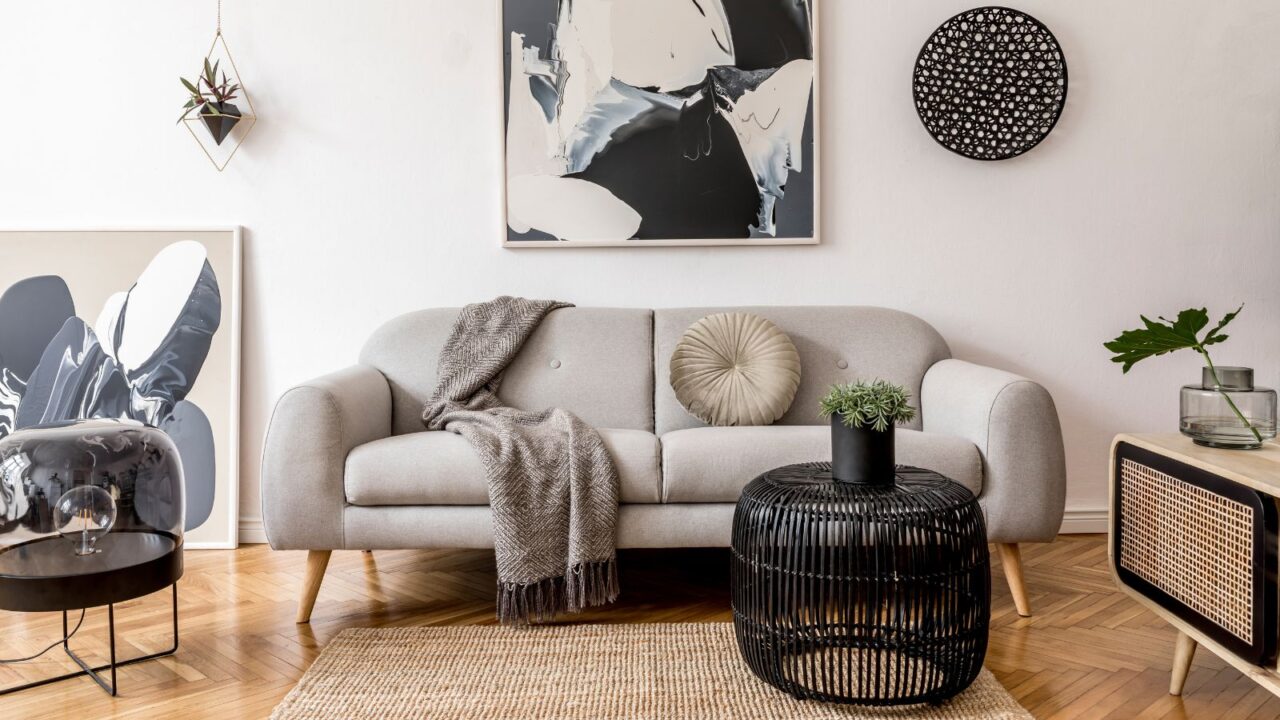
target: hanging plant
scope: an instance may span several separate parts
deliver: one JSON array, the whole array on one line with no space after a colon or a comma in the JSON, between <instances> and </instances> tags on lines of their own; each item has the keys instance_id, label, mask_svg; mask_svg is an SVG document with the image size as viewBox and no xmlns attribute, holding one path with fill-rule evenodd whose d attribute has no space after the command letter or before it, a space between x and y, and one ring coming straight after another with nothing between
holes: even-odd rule
<instances>
[{"instance_id":1,"label":"hanging plant","mask_svg":"<svg viewBox=\"0 0 1280 720\"><path fill-rule=\"evenodd\" d=\"M186 93L186 98L179 121L218 171L223 171L237 152L257 121L251 94L245 86L222 31L221 0L217 5L217 24L213 39L205 53L200 71L194 82L184 77L179 78Z\"/></svg>"},{"instance_id":2,"label":"hanging plant","mask_svg":"<svg viewBox=\"0 0 1280 720\"><path fill-rule=\"evenodd\" d=\"M183 107L184 111L178 122L185 120L193 111L199 114L216 143L220 145L241 119L241 110L230 101L236 99L240 86L229 81L224 71L219 78L219 61L215 60L212 64L207 56L203 62L203 71L195 83L180 77L180 81L190 94L188 99Z\"/></svg>"}]
</instances>

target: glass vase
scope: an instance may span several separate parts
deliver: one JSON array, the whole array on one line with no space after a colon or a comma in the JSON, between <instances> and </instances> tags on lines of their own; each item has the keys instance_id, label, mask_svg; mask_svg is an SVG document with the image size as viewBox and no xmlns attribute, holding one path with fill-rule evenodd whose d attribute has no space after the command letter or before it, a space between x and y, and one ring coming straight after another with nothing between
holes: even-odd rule
<instances>
[{"instance_id":1,"label":"glass vase","mask_svg":"<svg viewBox=\"0 0 1280 720\"><path fill-rule=\"evenodd\" d=\"M1277 392L1272 389L1253 386L1253 369L1241 367L1222 367L1214 368L1204 367L1200 385L1186 385L1181 389L1180 412L1180 431L1194 440L1198 444L1213 447L1236 449L1259 449L1265 441L1275 439L1277 426Z\"/></svg>"}]
</instances>

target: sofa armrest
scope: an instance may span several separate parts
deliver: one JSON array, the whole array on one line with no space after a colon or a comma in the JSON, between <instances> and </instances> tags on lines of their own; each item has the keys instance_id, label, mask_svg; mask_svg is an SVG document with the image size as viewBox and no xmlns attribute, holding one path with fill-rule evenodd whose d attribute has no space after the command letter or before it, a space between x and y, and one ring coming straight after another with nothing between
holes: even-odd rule
<instances>
[{"instance_id":1,"label":"sofa armrest","mask_svg":"<svg viewBox=\"0 0 1280 720\"><path fill-rule=\"evenodd\" d=\"M391 436L392 412L390 388L383 374L368 365L357 365L299 385L285 392L276 405L265 439L261 471L261 492L264 527L272 549L334 550L344 548L344 471L347 454L358 445Z\"/></svg>"},{"instance_id":2,"label":"sofa armrest","mask_svg":"<svg viewBox=\"0 0 1280 720\"><path fill-rule=\"evenodd\" d=\"M998 543L1051 541L1060 529L1064 511L1066 484L1065 457L1061 429L1054 402L1044 386L1013 374L954 359L938 362L926 372L921 391L922 430L964 437L977 445L983 460L983 486L980 500L986 512L989 540Z\"/></svg>"}]
</instances>

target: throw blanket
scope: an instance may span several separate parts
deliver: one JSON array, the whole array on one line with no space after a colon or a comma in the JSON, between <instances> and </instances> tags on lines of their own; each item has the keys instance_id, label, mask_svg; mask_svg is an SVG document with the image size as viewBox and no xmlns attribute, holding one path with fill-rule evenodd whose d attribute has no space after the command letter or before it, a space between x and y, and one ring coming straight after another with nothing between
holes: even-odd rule
<instances>
[{"instance_id":1,"label":"throw blanket","mask_svg":"<svg viewBox=\"0 0 1280 720\"><path fill-rule=\"evenodd\" d=\"M464 436L476 451L486 469L497 560L499 622L520 624L551 619L561 612L612 602L617 596L615 525L618 506L618 479L612 460L596 430L563 409L525 411L503 406L497 395L503 372L544 317L553 310L573 305L551 301L537 301L503 296L490 302L466 306L457 319L440 355L437 386L422 415L428 430L444 430Z\"/></svg>"}]
</instances>

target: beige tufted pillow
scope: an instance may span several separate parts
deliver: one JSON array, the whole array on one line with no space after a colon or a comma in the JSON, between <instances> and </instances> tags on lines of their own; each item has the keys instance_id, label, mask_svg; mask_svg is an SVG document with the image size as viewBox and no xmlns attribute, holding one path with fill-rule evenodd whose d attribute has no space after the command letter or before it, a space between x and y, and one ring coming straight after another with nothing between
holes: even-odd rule
<instances>
[{"instance_id":1,"label":"beige tufted pillow","mask_svg":"<svg viewBox=\"0 0 1280 720\"><path fill-rule=\"evenodd\" d=\"M704 317L689 327L681 338L670 360L670 381L677 398L683 407L700 420L714 426L736 426L767 425L782 417L791 405L799 385L801 369L799 356L790 338L770 321L750 313L719 313Z\"/></svg>"}]
</instances>

